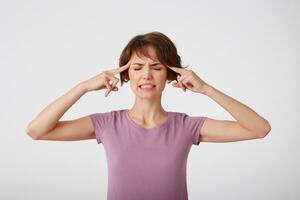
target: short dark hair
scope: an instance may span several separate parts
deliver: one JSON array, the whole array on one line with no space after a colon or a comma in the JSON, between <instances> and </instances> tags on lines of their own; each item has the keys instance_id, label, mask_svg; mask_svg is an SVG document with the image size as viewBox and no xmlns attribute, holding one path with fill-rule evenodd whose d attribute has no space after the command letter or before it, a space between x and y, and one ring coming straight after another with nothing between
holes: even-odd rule
<instances>
[{"instance_id":1,"label":"short dark hair","mask_svg":"<svg viewBox=\"0 0 300 200\"><path fill-rule=\"evenodd\" d=\"M187 67L182 67L181 63L181 59L177 52L176 46L167 36L160 32L155 31L144 34L137 35L132 38L125 47L122 52L119 59L119 67L120 67L128 63L133 53L136 52L137 54L141 53L146 57L150 58L149 54L146 47L150 46L154 47L158 60L164 65L181 68L185 68ZM167 67L167 76L168 84L174 80L178 81L177 80L178 73L175 72ZM120 73L121 85L122 86L124 82L128 82L129 80L128 69Z\"/></svg>"}]
</instances>

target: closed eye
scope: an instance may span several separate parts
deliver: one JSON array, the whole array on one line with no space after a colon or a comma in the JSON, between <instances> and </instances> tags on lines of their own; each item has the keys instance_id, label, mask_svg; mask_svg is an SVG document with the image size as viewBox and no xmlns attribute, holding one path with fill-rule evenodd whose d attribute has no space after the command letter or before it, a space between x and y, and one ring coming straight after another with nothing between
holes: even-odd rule
<instances>
[{"instance_id":1,"label":"closed eye","mask_svg":"<svg viewBox=\"0 0 300 200\"><path fill-rule=\"evenodd\" d=\"M155 70L159 71L163 68L154 68ZM134 68L135 71L142 69L140 68Z\"/></svg>"}]
</instances>

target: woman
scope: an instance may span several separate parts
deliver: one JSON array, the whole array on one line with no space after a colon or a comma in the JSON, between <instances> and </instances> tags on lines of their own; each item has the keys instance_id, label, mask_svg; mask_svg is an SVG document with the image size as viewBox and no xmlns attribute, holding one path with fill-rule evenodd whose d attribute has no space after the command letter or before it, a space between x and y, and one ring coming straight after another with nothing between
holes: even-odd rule
<instances>
[{"instance_id":1,"label":"woman","mask_svg":"<svg viewBox=\"0 0 300 200\"><path fill-rule=\"evenodd\" d=\"M268 121L260 116L254 111L245 105L226 95L204 81L190 69L186 69L181 66L181 60L173 43L166 35L158 32L151 32L146 34L134 36L124 49L119 60L120 67L105 71L87 80L80 83L48 106L29 124L26 131L33 139L42 140L75 140L96 139L98 143L103 143L108 161L109 181L107 196L109 200L160 199L167 200L188 199L186 184L186 163L191 144L199 145L199 142L229 142L261 138L265 137L271 129ZM171 85L184 91L188 90L205 95L211 98L231 114L238 121L218 120L202 116L192 117L184 113L165 111L161 103L161 97L167 81L177 80ZM135 94L135 102L131 109L117 110L107 112L91 114L78 119L67 121L59 121L63 114L83 95L90 91L106 89L105 96L107 97L109 93L118 91L117 84L120 80L114 76L120 74L121 86L126 82L130 82L131 89Z\"/></svg>"}]
</instances>

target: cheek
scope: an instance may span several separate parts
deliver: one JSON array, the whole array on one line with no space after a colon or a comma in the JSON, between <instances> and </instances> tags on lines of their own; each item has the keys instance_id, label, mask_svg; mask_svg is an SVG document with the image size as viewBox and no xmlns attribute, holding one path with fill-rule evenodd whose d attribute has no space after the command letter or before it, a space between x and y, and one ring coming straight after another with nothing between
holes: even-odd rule
<instances>
[{"instance_id":1,"label":"cheek","mask_svg":"<svg viewBox=\"0 0 300 200\"><path fill-rule=\"evenodd\" d=\"M163 73L158 76L159 78L158 79L159 84L160 82L160 87L163 88L164 88L167 81L167 74L165 73Z\"/></svg>"},{"instance_id":2,"label":"cheek","mask_svg":"<svg viewBox=\"0 0 300 200\"><path fill-rule=\"evenodd\" d=\"M132 88L135 88L138 81L138 77L136 73L132 72L134 73L129 72L128 74L129 82Z\"/></svg>"},{"instance_id":3,"label":"cheek","mask_svg":"<svg viewBox=\"0 0 300 200\"><path fill-rule=\"evenodd\" d=\"M133 80L134 78L134 73L131 72L133 71L129 69L128 72L128 76L129 80Z\"/></svg>"},{"instance_id":4,"label":"cheek","mask_svg":"<svg viewBox=\"0 0 300 200\"><path fill-rule=\"evenodd\" d=\"M129 80L132 82L135 82L136 78L137 80L137 75L134 73L128 73Z\"/></svg>"},{"instance_id":5,"label":"cheek","mask_svg":"<svg viewBox=\"0 0 300 200\"><path fill-rule=\"evenodd\" d=\"M167 79L167 72L166 71L162 73L160 77L160 78L162 81L166 81Z\"/></svg>"}]
</instances>

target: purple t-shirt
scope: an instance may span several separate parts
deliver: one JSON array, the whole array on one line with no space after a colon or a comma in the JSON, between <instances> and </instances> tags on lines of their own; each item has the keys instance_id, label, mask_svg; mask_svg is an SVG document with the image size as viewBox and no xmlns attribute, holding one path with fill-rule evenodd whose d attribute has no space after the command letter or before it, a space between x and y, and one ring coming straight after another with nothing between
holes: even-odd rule
<instances>
[{"instance_id":1,"label":"purple t-shirt","mask_svg":"<svg viewBox=\"0 0 300 200\"><path fill-rule=\"evenodd\" d=\"M94 126L97 143L102 143L105 151L108 164L108 183L107 200L187 200L188 196L186 184L186 168L187 158L192 144L199 145L199 135L203 124L206 117L201 116L195 117L189 116L185 113L173 112L167 112L168 116L166 121L158 126L148 129L144 128L133 121L128 114L128 109L100 113L95 113L90 115Z\"/></svg>"}]
</instances>

